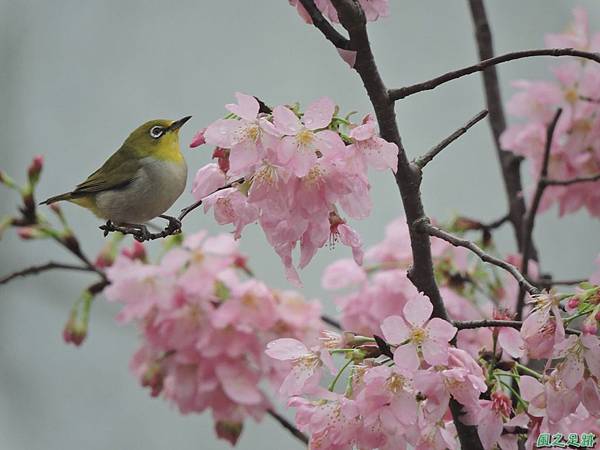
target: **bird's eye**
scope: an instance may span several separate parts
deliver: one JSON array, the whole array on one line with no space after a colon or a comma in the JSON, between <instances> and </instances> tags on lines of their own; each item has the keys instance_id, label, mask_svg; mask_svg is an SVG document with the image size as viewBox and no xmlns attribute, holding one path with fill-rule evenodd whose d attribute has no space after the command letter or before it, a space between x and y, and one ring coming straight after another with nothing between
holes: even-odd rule
<instances>
[{"instance_id":1,"label":"bird's eye","mask_svg":"<svg viewBox=\"0 0 600 450\"><path fill-rule=\"evenodd\" d=\"M164 131L164 128L160 126L155 126L150 129L150 136L155 139L159 138L163 135Z\"/></svg>"}]
</instances>

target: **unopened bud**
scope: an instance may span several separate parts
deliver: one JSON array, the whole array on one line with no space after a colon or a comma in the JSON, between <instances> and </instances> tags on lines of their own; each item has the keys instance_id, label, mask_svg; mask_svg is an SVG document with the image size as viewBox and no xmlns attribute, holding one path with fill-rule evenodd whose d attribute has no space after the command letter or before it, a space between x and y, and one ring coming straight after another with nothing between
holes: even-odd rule
<instances>
[{"instance_id":1,"label":"unopened bud","mask_svg":"<svg viewBox=\"0 0 600 450\"><path fill-rule=\"evenodd\" d=\"M465 217L460 217L456 218L453 224L453 228L459 231L477 230L483 228L481 222Z\"/></svg>"},{"instance_id":2,"label":"unopened bud","mask_svg":"<svg viewBox=\"0 0 600 450\"><path fill-rule=\"evenodd\" d=\"M229 158L230 150L217 147L213 152L212 158L217 159L218 165L222 172L227 173L230 167Z\"/></svg>"},{"instance_id":3,"label":"unopened bud","mask_svg":"<svg viewBox=\"0 0 600 450\"><path fill-rule=\"evenodd\" d=\"M72 344L76 346L80 346L84 341L87 336L87 328L86 324L78 319L76 312L72 312L63 330L62 334L64 342L68 344Z\"/></svg>"},{"instance_id":4,"label":"unopened bud","mask_svg":"<svg viewBox=\"0 0 600 450\"><path fill-rule=\"evenodd\" d=\"M31 185L35 185L38 181L41 172L43 167L43 155L36 155L32 161L28 169L28 178Z\"/></svg>"},{"instance_id":5,"label":"unopened bud","mask_svg":"<svg viewBox=\"0 0 600 450\"><path fill-rule=\"evenodd\" d=\"M146 251L144 245L140 242L134 241L131 248L124 248L122 251L122 255L132 260L139 260L143 262L146 261Z\"/></svg>"},{"instance_id":6,"label":"unopened bud","mask_svg":"<svg viewBox=\"0 0 600 450\"><path fill-rule=\"evenodd\" d=\"M567 302L566 307L568 308L566 309L572 310L576 309L579 305L580 301L578 297L571 297Z\"/></svg>"},{"instance_id":7,"label":"unopened bud","mask_svg":"<svg viewBox=\"0 0 600 450\"><path fill-rule=\"evenodd\" d=\"M17 233L20 238L24 240L38 239L45 237L44 233L36 227L25 226L17 228Z\"/></svg>"},{"instance_id":8,"label":"unopened bud","mask_svg":"<svg viewBox=\"0 0 600 450\"><path fill-rule=\"evenodd\" d=\"M235 446L242 432L243 428L243 423L241 422L225 420L220 420L215 423L215 430L218 438L226 440L233 446Z\"/></svg>"},{"instance_id":9,"label":"unopened bud","mask_svg":"<svg viewBox=\"0 0 600 450\"><path fill-rule=\"evenodd\" d=\"M157 397L162 392L164 380L164 373L160 364L157 362L150 365L142 377L141 383L143 387L149 387L151 391L151 397Z\"/></svg>"},{"instance_id":10,"label":"unopened bud","mask_svg":"<svg viewBox=\"0 0 600 450\"><path fill-rule=\"evenodd\" d=\"M202 145L206 143L205 137L204 135L206 131L206 128L203 128L195 134L189 146L190 148L194 148Z\"/></svg>"},{"instance_id":11,"label":"unopened bud","mask_svg":"<svg viewBox=\"0 0 600 450\"><path fill-rule=\"evenodd\" d=\"M71 231L67 231L62 237L62 240L65 246L70 250L75 253L80 253L80 248L79 243L77 239L72 233Z\"/></svg>"}]
</instances>

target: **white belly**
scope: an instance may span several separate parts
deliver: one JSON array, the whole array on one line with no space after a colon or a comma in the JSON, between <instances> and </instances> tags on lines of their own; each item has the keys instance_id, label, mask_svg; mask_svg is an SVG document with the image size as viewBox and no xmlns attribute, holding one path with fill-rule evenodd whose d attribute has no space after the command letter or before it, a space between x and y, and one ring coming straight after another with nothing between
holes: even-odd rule
<instances>
[{"instance_id":1,"label":"white belly","mask_svg":"<svg viewBox=\"0 0 600 450\"><path fill-rule=\"evenodd\" d=\"M181 163L145 158L135 180L123 189L101 192L96 197L96 205L102 217L116 223L123 223L142 224L166 212L182 193L185 188L187 179L187 168L185 161Z\"/></svg>"}]
</instances>

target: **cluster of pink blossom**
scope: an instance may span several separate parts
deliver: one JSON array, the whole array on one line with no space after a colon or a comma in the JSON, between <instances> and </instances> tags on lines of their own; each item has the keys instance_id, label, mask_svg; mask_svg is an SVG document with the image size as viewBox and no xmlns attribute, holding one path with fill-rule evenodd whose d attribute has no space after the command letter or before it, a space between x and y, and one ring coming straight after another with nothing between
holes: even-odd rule
<instances>
[{"instance_id":1,"label":"cluster of pink blossom","mask_svg":"<svg viewBox=\"0 0 600 450\"><path fill-rule=\"evenodd\" d=\"M206 165L197 172L192 193L198 199L204 199L205 211L212 208L218 224L234 224L236 238L240 237L242 230L247 224L258 221L265 233L269 242L283 261L288 279L298 284L299 278L292 261L292 250L300 243L300 268L306 266L319 248L330 242L338 240L351 247L355 262L361 264L363 255L360 237L341 216L341 209L350 217L360 219L367 217L371 209L367 171L369 166L379 170L390 169L396 171L398 151L396 144L386 142L377 135L374 119L368 114L359 125L337 115L337 108L333 101L324 97L313 102L301 113L297 105L291 107L280 105L272 109L262 108L256 98L237 92L238 104L225 105L231 114L213 123L195 137L192 146L206 143L217 147L213 155L219 162ZM230 188L214 191L237 180Z\"/></svg>"},{"instance_id":2,"label":"cluster of pink blossom","mask_svg":"<svg viewBox=\"0 0 600 450\"><path fill-rule=\"evenodd\" d=\"M340 296L335 301L341 307L343 328L365 335L381 334L380 325L388 315L401 314L406 302L421 296L407 276L407 270L412 262L409 234L405 219L401 216L386 226L385 239L366 251L364 267L357 266L351 259L341 259L327 267L323 275L322 282L324 288L334 290L354 287L355 289ZM453 247L445 241L432 238L432 250L440 290L450 317L455 320L474 320L492 316L492 302L477 302L475 296L477 284L475 279L483 277L484 273L479 271L477 265L469 266L468 253L466 249ZM458 335L459 346L476 356L482 346L491 349L492 335L489 329L478 329L474 330L462 330ZM505 292L490 292L490 295L503 296Z\"/></svg>"},{"instance_id":3,"label":"cluster of pink blossom","mask_svg":"<svg viewBox=\"0 0 600 450\"><path fill-rule=\"evenodd\" d=\"M583 334L571 334L566 337L564 325L585 313L596 316L600 303L600 286L584 285L574 297L547 293L532 299L533 307L520 332L509 327L493 327L494 352L481 352L477 362L467 351L449 345L458 331L451 323L431 316L433 308L427 297L417 295L405 303L401 313L386 317L379 327L386 342L346 332L344 336L330 334L320 345L310 348L295 339L284 338L270 342L265 353L281 363L288 373L279 392L287 398L289 406L297 408L297 426L311 435L311 449L405 449L409 446L424 450L458 449L455 426L450 422L449 403L451 397L461 404L465 414L462 420L466 425L475 425L484 449L517 450L520 435L527 429L526 448L533 449L541 434L600 433L600 339L584 327ZM547 360L543 371L537 372L511 358L524 357ZM560 301L565 299L578 313L563 319L559 311ZM345 354L347 362L337 371L329 353ZM336 374L327 391L319 385L319 381L327 371ZM344 393L336 393L335 386L346 369L348 374ZM497 353L496 344L502 349Z\"/></svg>"},{"instance_id":4,"label":"cluster of pink blossom","mask_svg":"<svg viewBox=\"0 0 600 450\"><path fill-rule=\"evenodd\" d=\"M385 17L389 16L389 0L359 0L360 5L362 8L368 21L375 21L381 17ZM339 20L337 11L330 0L315 0L315 5L324 16L334 23L339 23ZM306 23L311 24L312 20L310 16L302 4L299 0L289 0L290 5L297 8L299 14Z\"/></svg>"},{"instance_id":5,"label":"cluster of pink blossom","mask_svg":"<svg viewBox=\"0 0 600 450\"><path fill-rule=\"evenodd\" d=\"M477 405L480 394L487 389L482 370L467 352L448 346L457 330L448 322L435 318L429 320L433 307L427 298L419 297L406 302L401 314L387 317L380 326L389 345L384 357L374 339L348 334L323 340L319 347L310 349L293 339L279 339L269 344L265 352L288 368L289 373L280 389L280 393L289 398L289 405L297 409L296 425L311 435L310 449L406 449L408 444L418 449L457 449L455 430L447 413L451 395L464 404ZM324 368L336 372L329 352L345 354L347 360L327 390L318 386ZM335 387L341 375L347 368L349 373L344 393L336 392Z\"/></svg>"},{"instance_id":6,"label":"cluster of pink blossom","mask_svg":"<svg viewBox=\"0 0 600 450\"><path fill-rule=\"evenodd\" d=\"M259 381L265 377L280 382L280 373L263 353L266 343L280 336L290 336L308 342L316 342L319 331L323 326L320 317L321 305L315 301L307 301L298 293L289 291L277 292L252 277L240 277L240 272L250 272L231 235L208 237L201 232L186 238L181 246L174 247L163 256L159 264L148 263L141 249L121 253L106 270L110 283L104 292L108 299L124 305L117 318L122 323L135 322L140 328L143 344L132 358L131 367L143 386L149 387L153 396L162 395L177 406L182 413L212 411L218 435L235 443L241 431L243 419L248 415L258 420L271 405L259 386Z\"/></svg>"},{"instance_id":7,"label":"cluster of pink blossom","mask_svg":"<svg viewBox=\"0 0 600 450\"><path fill-rule=\"evenodd\" d=\"M577 177L594 176L600 174L600 70L600 64L583 58L558 65L553 70L555 81L517 81L513 84L519 91L508 103L508 112L526 121L509 126L501 138L502 147L529 158L535 179L540 175L546 141L546 131L554 115L560 107L563 111L556 126L551 148L548 177L557 180L569 180ZM553 185L548 187L542 199L540 211L546 210L556 202L559 206L561 215L574 212L584 207L594 216L600 216L600 196L599 181L565 185ZM600 32L590 36L586 10L577 7L574 11L575 22L565 33L547 35L545 44L551 47L572 47L580 50L594 52L600 51Z\"/></svg>"}]
</instances>

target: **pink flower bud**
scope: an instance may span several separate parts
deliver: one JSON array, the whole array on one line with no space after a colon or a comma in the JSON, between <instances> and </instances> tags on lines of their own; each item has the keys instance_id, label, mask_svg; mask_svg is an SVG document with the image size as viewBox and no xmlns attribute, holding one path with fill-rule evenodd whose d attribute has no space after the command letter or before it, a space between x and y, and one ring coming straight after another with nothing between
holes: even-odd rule
<instances>
[{"instance_id":1,"label":"pink flower bud","mask_svg":"<svg viewBox=\"0 0 600 450\"><path fill-rule=\"evenodd\" d=\"M205 137L204 134L207 128L203 128L195 134L189 146L190 148L194 148L202 145L206 143Z\"/></svg>"},{"instance_id":2,"label":"pink flower bud","mask_svg":"<svg viewBox=\"0 0 600 450\"><path fill-rule=\"evenodd\" d=\"M230 167L229 160L229 155L230 151L228 149L224 149L217 146L213 152L212 158L217 160L219 167L223 173L227 173Z\"/></svg>"},{"instance_id":3,"label":"pink flower bud","mask_svg":"<svg viewBox=\"0 0 600 450\"><path fill-rule=\"evenodd\" d=\"M24 240L36 239L40 238L44 235L41 231L34 227L24 226L25 227L21 227L17 228L17 233L20 238Z\"/></svg>"},{"instance_id":4,"label":"pink flower bud","mask_svg":"<svg viewBox=\"0 0 600 450\"><path fill-rule=\"evenodd\" d=\"M43 167L43 155L36 155L32 161L28 169L28 177L31 184L36 184L39 179L39 176Z\"/></svg>"},{"instance_id":5,"label":"pink flower bud","mask_svg":"<svg viewBox=\"0 0 600 450\"><path fill-rule=\"evenodd\" d=\"M577 308L580 302L579 298L577 297L571 297L567 302L567 303L566 307L571 310L573 310Z\"/></svg>"},{"instance_id":6,"label":"pink flower bud","mask_svg":"<svg viewBox=\"0 0 600 450\"><path fill-rule=\"evenodd\" d=\"M69 318L63 330L62 334L64 342L68 344L72 344L76 346L80 346L84 341L87 336L87 326L81 321L77 317L75 313L72 313Z\"/></svg>"},{"instance_id":7,"label":"pink flower bud","mask_svg":"<svg viewBox=\"0 0 600 450\"><path fill-rule=\"evenodd\" d=\"M132 260L136 260L145 261L146 259L146 253L144 245L138 241L134 241L131 248L124 248L122 251L122 255Z\"/></svg>"}]
</instances>

